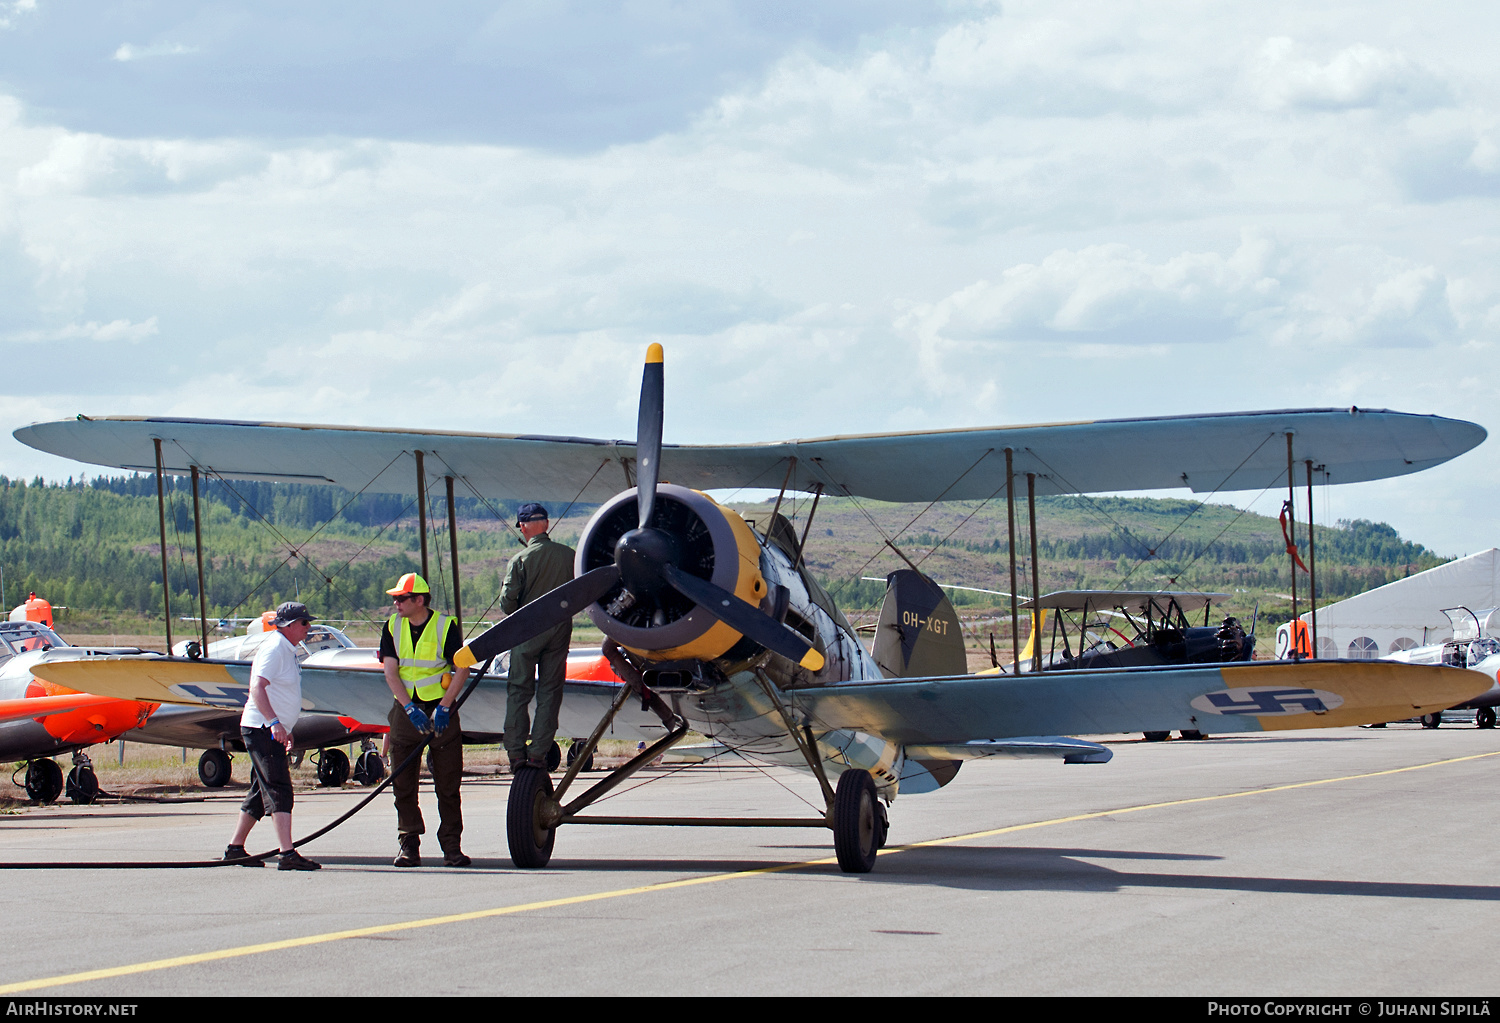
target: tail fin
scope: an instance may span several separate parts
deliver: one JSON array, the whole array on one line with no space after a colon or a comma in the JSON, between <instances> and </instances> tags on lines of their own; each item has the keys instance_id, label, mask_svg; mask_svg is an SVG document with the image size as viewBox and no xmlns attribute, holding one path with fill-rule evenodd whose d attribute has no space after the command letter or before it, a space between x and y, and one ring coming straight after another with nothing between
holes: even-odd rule
<instances>
[{"instance_id":1,"label":"tail fin","mask_svg":"<svg viewBox=\"0 0 1500 1023\"><path fill-rule=\"evenodd\" d=\"M938 585L916 570L902 569L887 576L887 591L881 612L872 655L887 678L911 678L962 675L968 672L966 652L958 618L951 603Z\"/></svg>"}]
</instances>

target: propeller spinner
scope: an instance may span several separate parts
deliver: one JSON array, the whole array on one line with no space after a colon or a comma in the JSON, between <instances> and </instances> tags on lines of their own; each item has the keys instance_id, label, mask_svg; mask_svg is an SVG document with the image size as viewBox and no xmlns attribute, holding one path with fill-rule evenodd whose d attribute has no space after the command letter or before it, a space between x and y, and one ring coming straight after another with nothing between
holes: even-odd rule
<instances>
[{"instance_id":1,"label":"propeller spinner","mask_svg":"<svg viewBox=\"0 0 1500 1023\"><path fill-rule=\"evenodd\" d=\"M648 350L642 383L637 432L637 487L616 496L599 509L585 528L579 543L576 578L517 610L454 655L457 666L469 666L508 650L588 609L596 625L624 647L655 660L719 657L745 638L815 672L823 667L824 658L803 636L761 611L757 605L767 592L758 566L759 546L745 521L700 492L659 483L664 397L663 348L654 342Z\"/></svg>"}]
</instances>

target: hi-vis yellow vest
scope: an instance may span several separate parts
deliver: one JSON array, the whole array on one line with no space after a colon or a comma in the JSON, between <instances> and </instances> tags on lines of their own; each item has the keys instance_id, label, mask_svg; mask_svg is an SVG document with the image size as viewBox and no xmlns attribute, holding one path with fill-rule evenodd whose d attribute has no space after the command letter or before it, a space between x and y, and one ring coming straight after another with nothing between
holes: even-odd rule
<instances>
[{"instance_id":1,"label":"hi-vis yellow vest","mask_svg":"<svg viewBox=\"0 0 1500 1023\"><path fill-rule=\"evenodd\" d=\"M388 624L397 650L400 677L413 698L428 701L441 699L452 678L448 672L448 663L443 656L442 649L450 617L434 612L432 618L414 648L409 624L400 614L393 614Z\"/></svg>"}]
</instances>

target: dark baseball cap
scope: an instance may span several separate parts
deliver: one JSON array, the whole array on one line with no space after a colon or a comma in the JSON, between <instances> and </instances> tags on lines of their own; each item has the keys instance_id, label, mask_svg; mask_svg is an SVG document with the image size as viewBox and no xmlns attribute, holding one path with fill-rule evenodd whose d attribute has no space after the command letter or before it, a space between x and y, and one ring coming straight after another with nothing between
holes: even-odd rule
<instances>
[{"instance_id":1,"label":"dark baseball cap","mask_svg":"<svg viewBox=\"0 0 1500 1023\"><path fill-rule=\"evenodd\" d=\"M549 520L549 515L545 507L538 503L525 503L519 509L517 515L517 524L528 522Z\"/></svg>"},{"instance_id":2,"label":"dark baseball cap","mask_svg":"<svg viewBox=\"0 0 1500 1023\"><path fill-rule=\"evenodd\" d=\"M272 620L272 624L279 627L291 624L298 621L304 620L311 623L313 618L305 604L294 601L287 601L277 607L275 616Z\"/></svg>"}]
</instances>

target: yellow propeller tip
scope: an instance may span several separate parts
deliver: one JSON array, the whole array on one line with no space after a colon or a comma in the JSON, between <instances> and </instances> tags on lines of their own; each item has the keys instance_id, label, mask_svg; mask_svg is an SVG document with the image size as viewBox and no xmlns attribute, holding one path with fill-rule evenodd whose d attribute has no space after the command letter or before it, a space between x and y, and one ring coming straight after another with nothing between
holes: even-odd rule
<instances>
[{"instance_id":1,"label":"yellow propeller tip","mask_svg":"<svg viewBox=\"0 0 1500 1023\"><path fill-rule=\"evenodd\" d=\"M798 664L803 667L814 672L820 671L824 667L825 661L824 657L816 650L810 648Z\"/></svg>"},{"instance_id":2,"label":"yellow propeller tip","mask_svg":"<svg viewBox=\"0 0 1500 1023\"><path fill-rule=\"evenodd\" d=\"M662 363L664 360L664 350L661 344L657 343L653 343L649 345L646 360L647 364L656 363Z\"/></svg>"},{"instance_id":3,"label":"yellow propeller tip","mask_svg":"<svg viewBox=\"0 0 1500 1023\"><path fill-rule=\"evenodd\" d=\"M477 659L468 646L465 646L454 654L454 664L456 668L466 668L471 667L477 663Z\"/></svg>"}]
</instances>

